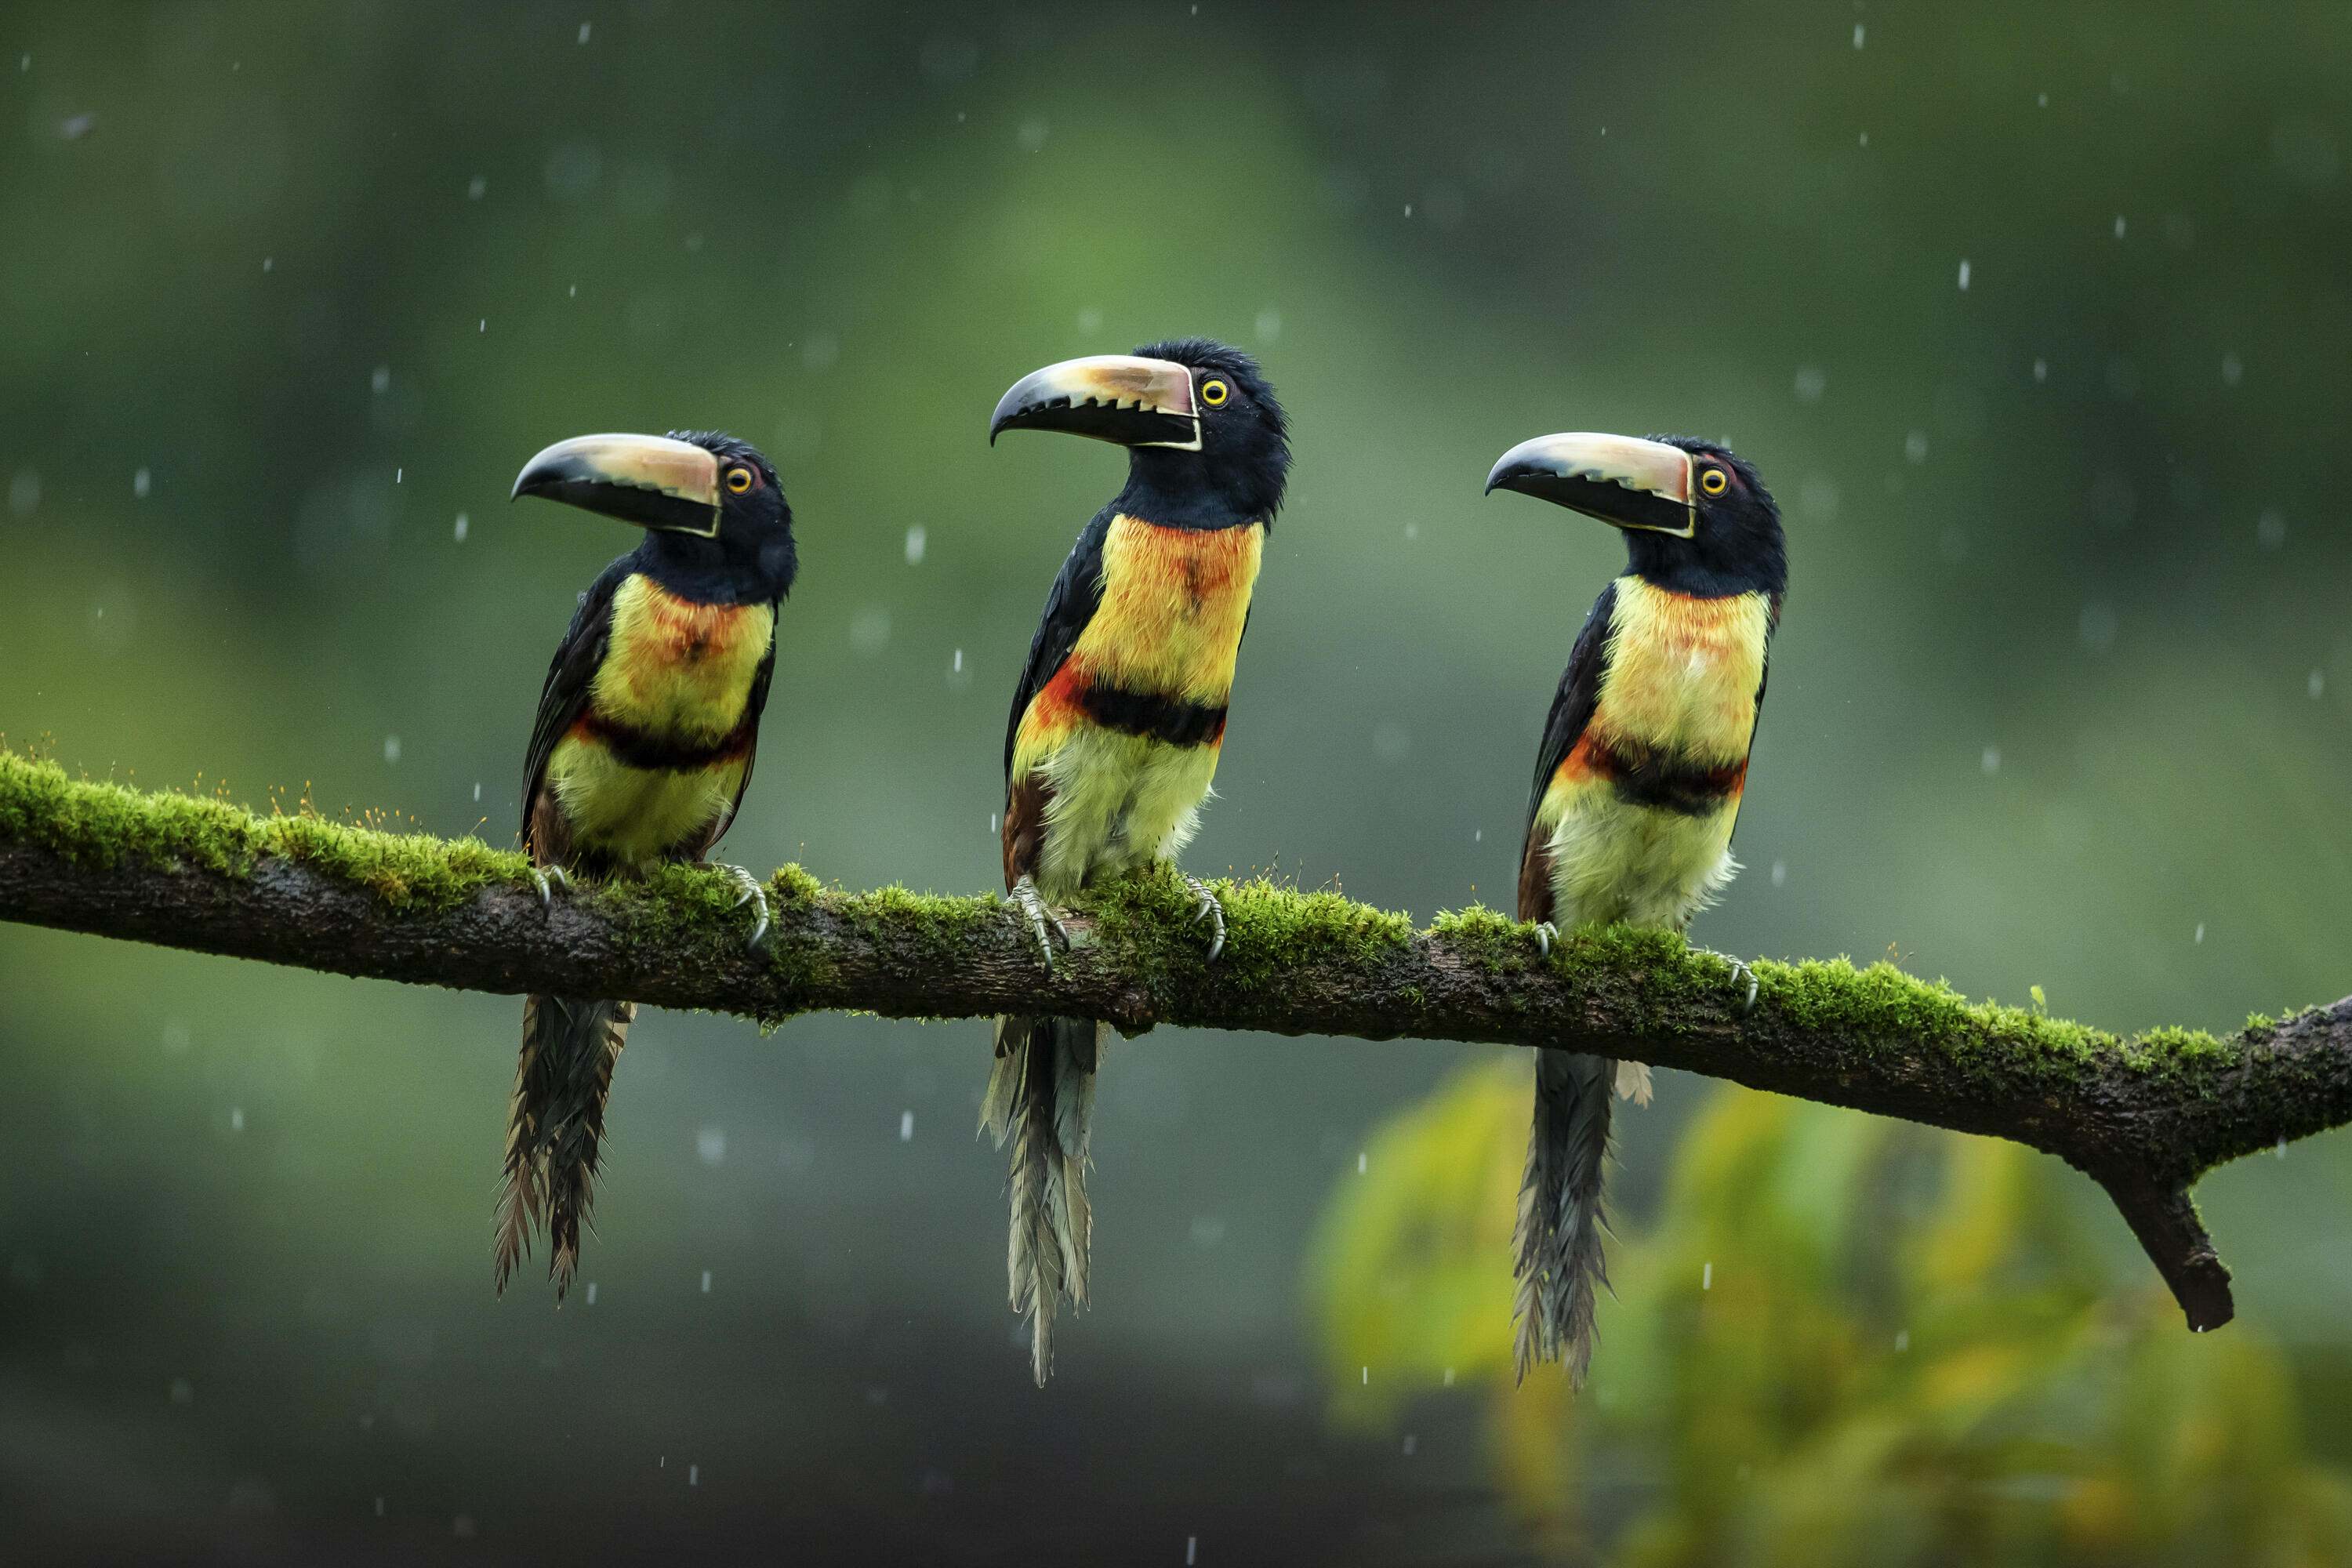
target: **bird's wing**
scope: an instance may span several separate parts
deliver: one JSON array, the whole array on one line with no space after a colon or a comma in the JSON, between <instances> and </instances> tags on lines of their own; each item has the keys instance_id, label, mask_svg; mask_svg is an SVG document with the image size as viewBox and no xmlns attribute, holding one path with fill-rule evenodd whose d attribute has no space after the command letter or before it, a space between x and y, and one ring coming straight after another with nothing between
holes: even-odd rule
<instances>
[{"instance_id":1,"label":"bird's wing","mask_svg":"<svg viewBox=\"0 0 2352 1568\"><path fill-rule=\"evenodd\" d=\"M744 754L743 768L734 796L725 812L717 818L694 858L704 858L726 833L740 810L754 770L758 742L758 728L769 693L776 660L775 646L772 630L768 649L754 675L740 723L751 730L750 743ZM772 615L779 607L771 605Z\"/></svg>"},{"instance_id":2,"label":"bird's wing","mask_svg":"<svg viewBox=\"0 0 2352 1568\"><path fill-rule=\"evenodd\" d=\"M1008 789L1012 786L1012 766L1021 722L1036 693L1058 670L1100 605L1103 589L1104 547L1113 513L1108 506L1083 529L1053 584L1012 705L1004 743L1004 763Z\"/></svg>"},{"instance_id":3,"label":"bird's wing","mask_svg":"<svg viewBox=\"0 0 2352 1568\"><path fill-rule=\"evenodd\" d=\"M1008 889L1031 872L1041 847L1052 791L1043 776L1035 773L1015 781L1013 769L1021 725L1035 696L1061 668L1099 607L1103 595L1104 548L1113 510L1106 506L1081 532L1055 581L1012 704L1005 740L1006 799L1001 837L1005 883Z\"/></svg>"},{"instance_id":4,"label":"bird's wing","mask_svg":"<svg viewBox=\"0 0 2352 1568\"><path fill-rule=\"evenodd\" d=\"M1552 893L1548 847L1537 833L1536 817L1552 777L1585 731L1596 708L1607 658L1606 645L1617 589L1612 582L1594 603L1575 642L1547 720L1531 789L1518 893L1519 919L1541 921L1551 918Z\"/></svg>"},{"instance_id":5,"label":"bird's wing","mask_svg":"<svg viewBox=\"0 0 2352 1568\"><path fill-rule=\"evenodd\" d=\"M538 806L546 772L556 745L587 707L592 682L608 650L615 592L634 569L633 556L625 556L610 564L580 598L578 609L552 659L543 688L527 754L522 805L522 829L526 851L540 864L562 859L565 846L546 841L553 837L539 820Z\"/></svg>"}]
</instances>

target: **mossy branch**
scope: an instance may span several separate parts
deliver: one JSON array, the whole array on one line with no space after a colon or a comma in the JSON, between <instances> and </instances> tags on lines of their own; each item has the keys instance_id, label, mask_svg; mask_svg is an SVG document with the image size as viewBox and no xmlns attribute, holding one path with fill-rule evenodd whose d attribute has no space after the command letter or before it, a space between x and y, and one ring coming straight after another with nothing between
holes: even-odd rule
<instances>
[{"instance_id":1,"label":"mossy branch","mask_svg":"<svg viewBox=\"0 0 2352 1568\"><path fill-rule=\"evenodd\" d=\"M951 1018L1014 1011L1100 1017L1132 1035L1160 1024L1383 1039L1402 1037L1601 1050L1803 1098L2019 1142L2063 1156L2108 1191L2198 1329L2220 1326L2233 1313L2229 1281L2187 1194L2210 1167L2352 1121L2352 998L2278 1022L2258 1017L2235 1037L2166 1028L2129 1037L1958 994L1883 964L1757 963L1752 1012L1725 962L1662 934L1616 928L1570 932L1542 957L1529 928L1479 908L1440 916L1428 929L1330 892L1299 892L1259 881L1224 885L1228 951L1211 967L1186 892L1173 876L1141 877L1106 889L1069 920L1075 948L1046 972L1020 920L992 898L825 889L795 867L770 879L774 936L753 953L732 882L715 871L672 867L641 882L587 889L542 909L523 858L478 842L390 834L305 813L260 817L225 801L72 779L58 766L0 751L0 919L362 976L500 993L562 993L732 1012L769 1024L814 1009Z\"/></svg>"}]
</instances>

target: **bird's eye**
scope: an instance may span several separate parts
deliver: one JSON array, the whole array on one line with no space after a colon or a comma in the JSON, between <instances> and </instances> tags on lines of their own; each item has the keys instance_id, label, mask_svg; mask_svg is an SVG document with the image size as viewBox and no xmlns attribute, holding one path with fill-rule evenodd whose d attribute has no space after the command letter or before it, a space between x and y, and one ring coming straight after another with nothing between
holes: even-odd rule
<instances>
[{"instance_id":1,"label":"bird's eye","mask_svg":"<svg viewBox=\"0 0 2352 1568\"><path fill-rule=\"evenodd\" d=\"M1728 488L1728 478L1721 468L1710 468L1702 471L1699 481L1702 491L1708 496L1714 497L1723 495Z\"/></svg>"},{"instance_id":2,"label":"bird's eye","mask_svg":"<svg viewBox=\"0 0 2352 1568\"><path fill-rule=\"evenodd\" d=\"M1201 390L1201 400L1208 406L1220 406L1227 401L1229 396L1229 387L1223 380L1212 379L1204 383Z\"/></svg>"},{"instance_id":3,"label":"bird's eye","mask_svg":"<svg viewBox=\"0 0 2352 1568\"><path fill-rule=\"evenodd\" d=\"M726 476L727 487L731 493L743 494L752 488L753 477L749 469L740 466L730 468Z\"/></svg>"}]
</instances>

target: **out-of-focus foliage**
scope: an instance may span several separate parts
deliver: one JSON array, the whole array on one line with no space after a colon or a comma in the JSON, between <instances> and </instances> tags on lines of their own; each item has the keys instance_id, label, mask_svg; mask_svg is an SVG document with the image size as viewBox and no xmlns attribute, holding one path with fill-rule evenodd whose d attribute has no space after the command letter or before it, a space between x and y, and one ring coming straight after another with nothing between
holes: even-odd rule
<instances>
[{"instance_id":1,"label":"out-of-focus foliage","mask_svg":"<svg viewBox=\"0 0 2352 1568\"><path fill-rule=\"evenodd\" d=\"M1353 1427L1397 1427L1414 1401L1454 1389L1486 1405L1492 1467L1514 1502L1564 1554L1593 1546L1621 1568L1885 1568L1958 1562L2301 1564L2340 1563L2352 1548L2352 1483L2305 1456L2296 1398L2280 1350L2252 1326L2191 1337L2154 1277L2116 1279L2066 1202L2064 1167L2017 1145L1934 1131L1724 1086L1679 1142L1655 1224L1619 1229L1592 1381L1580 1400L1550 1366L1513 1385L1507 1251L1530 1092L1524 1061L1470 1067L1382 1128L1368 1145L1362 1176L1341 1178L1311 1269L1336 1418ZM1648 1479L1633 1484L1591 1464L1597 1449L1646 1454Z\"/></svg>"}]
</instances>

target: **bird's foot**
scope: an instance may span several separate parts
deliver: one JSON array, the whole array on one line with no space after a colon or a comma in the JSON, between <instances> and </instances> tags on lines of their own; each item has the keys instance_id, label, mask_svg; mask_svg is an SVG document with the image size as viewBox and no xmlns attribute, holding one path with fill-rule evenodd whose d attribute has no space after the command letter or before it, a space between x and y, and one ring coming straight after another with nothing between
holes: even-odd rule
<instances>
[{"instance_id":1,"label":"bird's foot","mask_svg":"<svg viewBox=\"0 0 2352 1568\"><path fill-rule=\"evenodd\" d=\"M1025 916L1038 945L1044 967L1050 973L1054 963L1053 936L1058 936L1065 947L1070 946L1070 937L1063 922L1047 908L1031 876L1023 875L1007 893L1007 901Z\"/></svg>"},{"instance_id":2,"label":"bird's foot","mask_svg":"<svg viewBox=\"0 0 2352 1568\"><path fill-rule=\"evenodd\" d=\"M531 874L533 882L543 909L551 908L551 888L560 888L568 897L572 890L570 877L561 866L548 866L543 868L534 868Z\"/></svg>"},{"instance_id":3,"label":"bird's foot","mask_svg":"<svg viewBox=\"0 0 2352 1568\"><path fill-rule=\"evenodd\" d=\"M1212 922L1212 938L1205 962L1213 963L1221 955L1225 944L1226 926L1221 902L1213 892L1200 879L1185 875L1182 879L1196 900L1196 906L1192 923L1197 924L1205 918Z\"/></svg>"},{"instance_id":4,"label":"bird's foot","mask_svg":"<svg viewBox=\"0 0 2352 1568\"><path fill-rule=\"evenodd\" d=\"M1533 929L1541 956L1548 958L1553 944L1559 934L1557 927L1553 922L1548 921L1536 923Z\"/></svg>"},{"instance_id":5,"label":"bird's foot","mask_svg":"<svg viewBox=\"0 0 2352 1568\"><path fill-rule=\"evenodd\" d=\"M1737 957L1710 949L1694 948L1694 952L1720 960L1732 969L1735 984L1745 991L1739 1009L1743 1016L1753 1012L1759 995L1759 984L1750 965Z\"/></svg>"},{"instance_id":6,"label":"bird's foot","mask_svg":"<svg viewBox=\"0 0 2352 1568\"><path fill-rule=\"evenodd\" d=\"M744 868L721 864L713 868L727 873L740 891L733 907L740 908L748 903L754 907L756 923L747 944L754 952L761 947L771 929L770 910L763 889L756 878Z\"/></svg>"}]
</instances>

